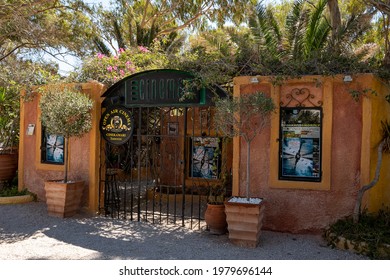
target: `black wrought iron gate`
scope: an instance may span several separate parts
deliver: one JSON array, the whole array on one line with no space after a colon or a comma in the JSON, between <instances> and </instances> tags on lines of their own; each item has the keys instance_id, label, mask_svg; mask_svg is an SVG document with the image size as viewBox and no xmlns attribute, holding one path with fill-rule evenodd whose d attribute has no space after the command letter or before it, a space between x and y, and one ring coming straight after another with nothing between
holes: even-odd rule
<instances>
[{"instance_id":1,"label":"black wrought iron gate","mask_svg":"<svg viewBox=\"0 0 390 280\"><path fill-rule=\"evenodd\" d=\"M101 212L112 217L157 223L176 223L193 228L201 228L208 196L211 186L220 183L221 174L229 171L228 154L220 152L227 147L212 129L212 107L139 107L130 109L134 123L134 133L127 142L121 145L114 145L102 140L100 206Z\"/></svg>"}]
</instances>

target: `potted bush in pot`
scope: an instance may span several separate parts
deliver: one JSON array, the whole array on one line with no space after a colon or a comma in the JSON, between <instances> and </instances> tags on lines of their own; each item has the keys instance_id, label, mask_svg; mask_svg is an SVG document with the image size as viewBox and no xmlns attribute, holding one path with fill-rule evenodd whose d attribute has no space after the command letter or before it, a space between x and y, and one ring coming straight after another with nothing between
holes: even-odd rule
<instances>
[{"instance_id":1,"label":"potted bush in pot","mask_svg":"<svg viewBox=\"0 0 390 280\"><path fill-rule=\"evenodd\" d=\"M18 140L19 116L19 95L12 89L0 87L0 187L10 185L10 182L15 178L18 167L18 154L17 150Z\"/></svg>"},{"instance_id":2,"label":"potted bush in pot","mask_svg":"<svg viewBox=\"0 0 390 280\"><path fill-rule=\"evenodd\" d=\"M205 220L209 230L211 234L220 235L226 233L227 229L227 225L226 218L224 200L225 202L225 197L228 191L229 185L231 182L231 176L224 173L221 183L217 183L210 186L210 187L205 215Z\"/></svg>"},{"instance_id":3,"label":"potted bush in pot","mask_svg":"<svg viewBox=\"0 0 390 280\"><path fill-rule=\"evenodd\" d=\"M256 247L259 241L262 224L262 220L264 213L264 202L262 198L254 198L250 197L250 167L251 143L255 138L270 122L271 113L275 110L275 106L271 98L259 91L254 93L246 94L239 97L235 97L217 100L214 119L216 129L229 137L241 137L245 141L247 148L246 177L246 197L233 197L225 201L225 210L228 224L229 238L235 244L248 247Z\"/></svg>"},{"instance_id":4,"label":"potted bush in pot","mask_svg":"<svg viewBox=\"0 0 390 280\"><path fill-rule=\"evenodd\" d=\"M41 121L47 132L51 134L61 135L65 138L64 151L64 180L54 181L45 181L46 201L49 215L61 217L70 217L77 213L80 206L84 187L84 181L72 181L68 180L69 149L68 148L70 137L81 137L91 129L91 111L93 104L91 99L77 90L59 86L51 86L44 90L42 93L39 105L41 112Z\"/></svg>"}]
</instances>

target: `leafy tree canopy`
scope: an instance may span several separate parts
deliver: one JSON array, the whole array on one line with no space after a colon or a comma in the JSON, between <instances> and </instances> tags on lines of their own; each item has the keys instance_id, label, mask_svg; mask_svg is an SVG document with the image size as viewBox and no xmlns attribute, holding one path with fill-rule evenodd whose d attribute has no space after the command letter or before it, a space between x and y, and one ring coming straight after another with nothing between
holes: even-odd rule
<instances>
[{"instance_id":1,"label":"leafy tree canopy","mask_svg":"<svg viewBox=\"0 0 390 280\"><path fill-rule=\"evenodd\" d=\"M111 10L100 9L96 23L101 30L100 35L95 38L95 44L100 52L108 55L112 49L126 48L140 46L150 47L154 40L158 40L167 52L177 51L184 39L183 34L183 30L202 30L213 25L221 26L228 21L238 25L245 21L248 14L256 2L255 0L209 0L191 1L179 0L175 1L159 0L155 1L145 0L136 1L128 0L117 1L116 6ZM110 43L110 48L104 43Z\"/></svg>"},{"instance_id":2,"label":"leafy tree canopy","mask_svg":"<svg viewBox=\"0 0 390 280\"><path fill-rule=\"evenodd\" d=\"M92 29L91 22L84 12L87 8L82 1L76 0L4 0L0 5L0 62L11 55L25 56L33 51L47 53L54 56L60 54L66 50L78 55L83 55L91 51L89 47L84 44L84 40L92 34Z\"/></svg>"}]
</instances>

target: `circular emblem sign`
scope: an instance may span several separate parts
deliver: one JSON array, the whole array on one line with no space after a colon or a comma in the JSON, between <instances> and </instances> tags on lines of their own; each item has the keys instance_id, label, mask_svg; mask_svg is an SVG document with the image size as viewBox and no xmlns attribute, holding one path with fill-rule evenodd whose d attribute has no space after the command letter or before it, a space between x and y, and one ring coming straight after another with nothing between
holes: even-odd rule
<instances>
[{"instance_id":1,"label":"circular emblem sign","mask_svg":"<svg viewBox=\"0 0 390 280\"><path fill-rule=\"evenodd\" d=\"M127 142L132 135L133 134L134 124L133 118L130 112L127 108L120 106L113 106L107 108L103 114L100 123L100 130L104 139L108 142L115 145L121 145Z\"/></svg>"}]
</instances>

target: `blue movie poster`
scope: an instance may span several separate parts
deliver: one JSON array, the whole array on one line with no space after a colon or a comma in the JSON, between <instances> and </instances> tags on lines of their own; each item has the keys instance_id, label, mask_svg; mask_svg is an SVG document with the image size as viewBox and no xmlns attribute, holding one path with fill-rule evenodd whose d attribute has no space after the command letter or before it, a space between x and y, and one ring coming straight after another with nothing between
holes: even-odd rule
<instances>
[{"instance_id":1,"label":"blue movie poster","mask_svg":"<svg viewBox=\"0 0 390 280\"><path fill-rule=\"evenodd\" d=\"M199 178L212 179L217 179L219 170L219 139L210 137L193 137L192 140L192 149L191 172L191 177Z\"/></svg>"},{"instance_id":2,"label":"blue movie poster","mask_svg":"<svg viewBox=\"0 0 390 280\"><path fill-rule=\"evenodd\" d=\"M301 109L283 108L281 116L281 178L297 180L301 179L306 180L319 180L321 172L320 147L321 129L321 111L318 109Z\"/></svg>"},{"instance_id":3,"label":"blue movie poster","mask_svg":"<svg viewBox=\"0 0 390 280\"><path fill-rule=\"evenodd\" d=\"M64 162L64 137L60 135L52 134L46 134L46 157L45 161L49 163L63 164Z\"/></svg>"}]
</instances>

